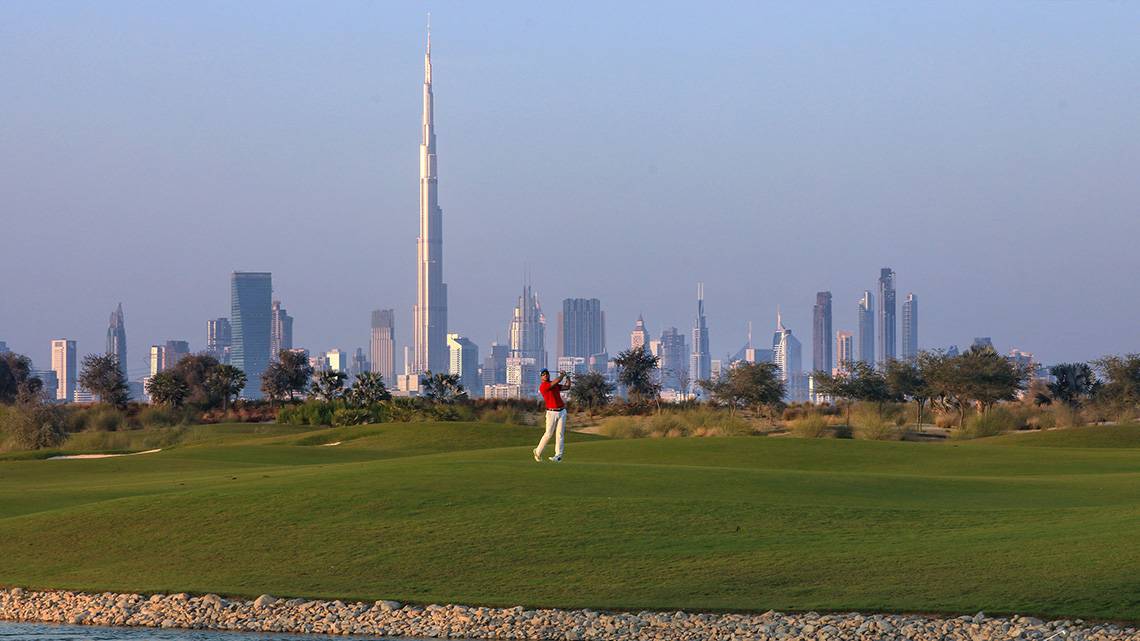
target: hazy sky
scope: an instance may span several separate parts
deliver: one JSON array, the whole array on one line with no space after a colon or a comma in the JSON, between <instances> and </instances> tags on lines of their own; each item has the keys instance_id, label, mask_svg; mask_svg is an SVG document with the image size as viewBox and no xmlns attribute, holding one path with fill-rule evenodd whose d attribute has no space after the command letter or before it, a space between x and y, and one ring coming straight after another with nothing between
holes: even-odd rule
<instances>
[{"instance_id":1,"label":"hazy sky","mask_svg":"<svg viewBox=\"0 0 1140 641\"><path fill-rule=\"evenodd\" d=\"M0 339L47 368L50 338L76 338L81 353L103 350L108 316L120 300L125 308L131 377L145 374L148 344L181 338L202 349L207 319L229 313L229 272L272 270L276 294L295 318L295 343L312 350L367 346L370 309L396 307L398 343L409 343L414 292L419 129L425 12L431 9L439 162L451 328L486 346L505 331L527 266L548 317L548 348L553 357L556 314L564 297L599 297L606 311L610 352L626 347L633 320L642 311L654 335L667 326L692 327L697 281L704 281L714 358L740 347L751 319L759 342L770 340L777 304L810 356L811 309L817 289L834 292L835 329L854 329L856 301L885 265L896 269L900 301L911 290L921 298L920 347L942 347L988 334L1001 351L1018 346L1049 362L1140 350L1140 37L1140 4L1129 2L668 3L282 2L60 2L0 1L0 233L4 254L0 291Z\"/></svg>"}]
</instances>

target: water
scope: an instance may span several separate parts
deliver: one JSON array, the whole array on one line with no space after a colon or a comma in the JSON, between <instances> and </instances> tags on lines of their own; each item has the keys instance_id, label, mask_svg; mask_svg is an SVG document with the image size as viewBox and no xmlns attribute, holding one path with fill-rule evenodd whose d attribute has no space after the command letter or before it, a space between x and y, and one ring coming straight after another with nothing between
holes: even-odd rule
<instances>
[{"instance_id":1,"label":"water","mask_svg":"<svg viewBox=\"0 0 1140 641\"><path fill-rule=\"evenodd\" d=\"M396 637L335 636L314 634L306 635L275 633L256 633L168 629L88 626L0 622L0 641L232 641L325 641L350 639L354 641L397 641Z\"/></svg>"}]
</instances>

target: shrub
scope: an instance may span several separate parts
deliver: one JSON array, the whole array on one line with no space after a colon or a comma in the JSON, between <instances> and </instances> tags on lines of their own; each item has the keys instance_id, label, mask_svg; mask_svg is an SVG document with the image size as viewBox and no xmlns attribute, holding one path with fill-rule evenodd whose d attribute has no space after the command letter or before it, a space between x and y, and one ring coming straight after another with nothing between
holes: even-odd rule
<instances>
[{"instance_id":1,"label":"shrub","mask_svg":"<svg viewBox=\"0 0 1140 641\"><path fill-rule=\"evenodd\" d=\"M186 413L174 408L166 406L155 405L147 407L139 411L137 418L143 427L150 428L159 428L172 427L176 425L189 423L189 417Z\"/></svg>"},{"instance_id":2,"label":"shrub","mask_svg":"<svg viewBox=\"0 0 1140 641\"><path fill-rule=\"evenodd\" d=\"M874 405L859 403L852 412L852 428L853 434L856 438L870 440L893 440L901 436L900 431L894 424L893 418L886 411L882 417Z\"/></svg>"},{"instance_id":3,"label":"shrub","mask_svg":"<svg viewBox=\"0 0 1140 641\"><path fill-rule=\"evenodd\" d=\"M58 447L67 437L65 412L57 405L38 403L23 403L4 408L0 415L0 433L8 443L9 447L20 450L29 450Z\"/></svg>"},{"instance_id":4,"label":"shrub","mask_svg":"<svg viewBox=\"0 0 1140 641\"><path fill-rule=\"evenodd\" d=\"M828 422L824 417L818 414L810 413L812 414L806 414L790 423L790 430L796 435L802 438L819 438L825 436L828 432Z\"/></svg>"},{"instance_id":5,"label":"shrub","mask_svg":"<svg viewBox=\"0 0 1140 641\"><path fill-rule=\"evenodd\" d=\"M512 424L520 425L524 424L525 419L522 413L517 408L507 406L492 408L482 411L479 417L480 421L489 423Z\"/></svg>"},{"instance_id":6,"label":"shrub","mask_svg":"<svg viewBox=\"0 0 1140 641\"><path fill-rule=\"evenodd\" d=\"M332 424L335 426L347 426L362 425L371 422L371 414L368 409L358 408L338 408L333 413Z\"/></svg>"},{"instance_id":7,"label":"shrub","mask_svg":"<svg viewBox=\"0 0 1140 641\"><path fill-rule=\"evenodd\" d=\"M995 407L987 413L971 416L966 422L965 426L954 433L955 438L969 439L992 436L1017 429L1018 425L1017 418L1014 414L1004 407Z\"/></svg>"},{"instance_id":8,"label":"shrub","mask_svg":"<svg viewBox=\"0 0 1140 641\"><path fill-rule=\"evenodd\" d=\"M1026 423L1026 427L1033 429L1051 429L1057 426L1056 416L1051 412L1043 411L1035 413L1028 417Z\"/></svg>"},{"instance_id":9,"label":"shrub","mask_svg":"<svg viewBox=\"0 0 1140 641\"><path fill-rule=\"evenodd\" d=\"M601 425L598 431L602 434L614 438L641 438L647 435L646 431L642 426L640 420L630 417L618 416L606 419Z\"/></svg>"},{"instance_id":10,"label":"shrub","mask_svg":"<svg viewBox=\"0 0 1140 641\"><path fill-rule=\"evenodd\" d=\"M305 425L317 426L324 425L330 426L334 424L333 420L335 409L335 404L328 402L315 400L311 400L300 404L288 405L280 409L276 419L280 423L300 426Z\"/></svg>"}]
</instances>

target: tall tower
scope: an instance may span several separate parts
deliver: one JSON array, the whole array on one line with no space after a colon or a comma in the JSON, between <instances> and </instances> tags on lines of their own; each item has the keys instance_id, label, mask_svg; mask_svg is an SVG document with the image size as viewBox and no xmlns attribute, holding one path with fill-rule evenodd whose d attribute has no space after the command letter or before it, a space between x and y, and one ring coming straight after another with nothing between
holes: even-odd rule
<instances>
[{"instance_id":1,"label":"tall tower","mask_svg":"<svg viewBox=\"0 0 1140 641\"><path fill-rule=\"evenodd\" d=\"M695 387L699 381L711 379L711 358L707 323L704 308L703 283L698 283L698 299L697 314L692 333L692 352L690 356L689 374L691 378L691 384Z\"/></svg>"},{"instance_id":2,"label":"tall tower","mask_svg":"<svg viewBox=\"0 0 1140 641\"><path fill-rule=\"evenodd\" d=\"M51 341L51 368L55 373L57 381L56 400L67 402L74 402L77 385L77 360L76 341L65 339L56 339Z\"/></svg>"},{"instance_id":3,"label":"tall tower","mask_svg":"<svg viewBox=\"0 0 1140 641\"><path fill-rule=\"evenodd\" d=\"M271 360L277 360L280 350L288 350L293 348L293 317L289 315L279 300L273 300L271 306L271 343L270 356Z\"/></svg>"},{"instance_id":4,"label":"tall tower","mask_svg":"<svg viewBox=\"0 0 1140 641\"><path fill-rule=\"evenodd\" d=\"M830 291L817 292L816 303L813 309L813 371L831 372L833 366L831 337L832 333L832 296Z\"/></svg>"},{"instance_id":5,"label":"tall tower","mask_svg":"<svg viewBox=\"0 0 1140 641\"><path fill-rule=\"evenodd\" d=\"M874 326L875 322L874 315L874 298L870 291L865 290L863 295L858 304L858 340L857 359L865 364L875 365L875 358L874 347L875 343Z\"/></svg>"},{"instance_id":6,"label":"tall tower","mask_svg":"<svg viewBox=\"0 0 1140 641\"><path fill-rule=\"evenodd\" d=\"M231 364L245 372L248 382L242 396L255 400L261 398L261 377L271 361L272 276L270 272L232 272L231 277L231 313L230 317L232 338L231 355ZM170 361L171 355L166 354L166 360Z\"/></svg>"},{"instance_id":7,"label":"tall tower","mask_svg":"<svg viewBox=\"0 0 1140 641\"><path fill-rule=\"evenodd\" d=\"M121 303L119 303L116 310L111 314L109 326L107 334L107 344L106 353L116 356L119 366L124 378L127 378L127 353L125 329L123 309Z\"/></svg>"},{"instance_id":8,"label":"tall tower","mask_svg":"<svg viewBox=\"0 0 1140 641\"><path fill-rule=\"evenodd\" d=\"M426 52L423 97L422 138L420 150L420 224L417 242L418 268L417 304L414 309L414 352L413 373L420 374L428 370L435 372L447 372L449 365L449 349L447 343L447 291L442 279L443 254L442 231L442 211L438 204L436 145L434 129L434 100L432 88L431 44L429 23Z\"/></svg>"},{"instance_id":9,"label":"tall tower","mask_svg":"<svg viewBox=\"0 0 1140 641\"><path fill-rule=\"evenodd\" d=\"M648 350L650 346L649 333L645 326L643 316L639 314L638 318L635 322L635 328L631 331L630 348L632 349L643 348Z\"/></svg>"},{"instance_id":10,"label":"tall tower","mask_svg":"<svg viewBox=\"0 0 1140 641\"><path fill-rule=\"evenodd\" d=\"M390 309L372 311L371 320L370 354L373 372L379 373L386 385L395 385L395 378L394 359L395 355L394 332L394 310Z\"/></svg>"},{"instance_id":11,"label":"tall tower","mask_svg":"<svg viewBox=\"0 0 1140 641\"><path fill-rule=\"evenodd\" d=\"M908 293L902 306L902 356L904 360L912 361L917 358L918 352L918 303L917 296L912 293Z\"/></svg>"},{"instance_id":12,"label":"tall tower","mask_svg":"<svg viewBox=\"0 0 1140 641\"><path fill-rule=\"evenodd\" d=\"M888 267L883 267L881 271L879 282L878 345L878 360L881 364L895 359L897 354L896 349L897 344L896 337L896 303L895 272Z\"/></svg>"}]
</instances>

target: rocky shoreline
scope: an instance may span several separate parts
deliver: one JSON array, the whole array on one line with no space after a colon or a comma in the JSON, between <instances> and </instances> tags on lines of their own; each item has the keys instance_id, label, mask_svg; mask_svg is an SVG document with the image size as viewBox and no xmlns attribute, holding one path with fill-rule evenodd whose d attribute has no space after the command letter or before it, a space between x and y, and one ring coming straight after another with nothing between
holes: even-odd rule
<instances>
[{"instance_id":1,"label":"rocky shoreline","mask_svg":"<svg viewBox=\"0 0 1140 641\"><path fill-rule=\"evenodd\" d=\"M252 601L225 599L216 595L192 596L187 594L151 595L105 593L93 594L65 591L31 591L13 588L0 591L0 620L115 626L135 626L257 632L275 632L470 639L504 639L693 641L717 640L800 641L1001 641L1018 639L1044 641L1140 641L1140 629L1134 626L1069 620L1043 621L1029 617L988 617L981 613L971 616L947 617L845 613L841 614L796 613L724 614L673 612L600 612L587 609L577 610L472 607L459 605L406 605L389 600L371 603L275 598L266 594Z\"/></svg>"}]
</instances>

